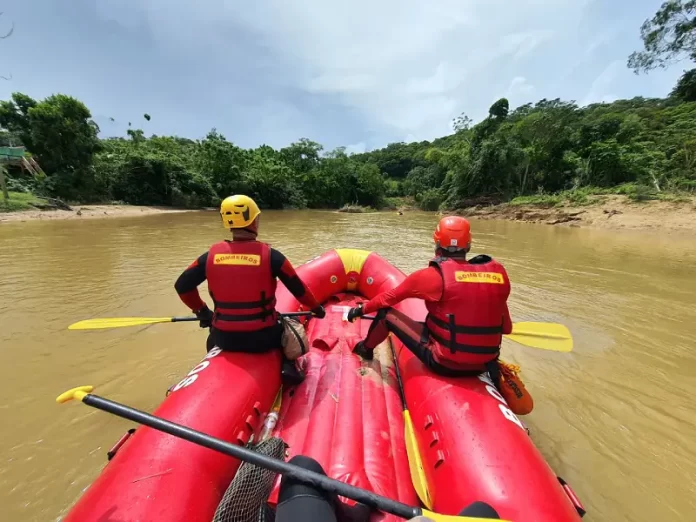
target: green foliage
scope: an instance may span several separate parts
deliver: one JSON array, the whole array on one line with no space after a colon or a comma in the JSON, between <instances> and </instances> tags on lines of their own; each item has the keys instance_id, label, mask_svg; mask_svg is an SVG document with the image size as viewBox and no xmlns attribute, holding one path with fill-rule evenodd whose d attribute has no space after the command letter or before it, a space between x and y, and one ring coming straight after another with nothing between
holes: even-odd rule
<instances>
[{"instance_id":1,"label":"green foliage","mask_svg":"<svg viewBox=\"0 0 696 522\"><path fill-rule=\"evenodd\" d=\"M685 72L679 80L675 88L671 91L670 95L678 98L683 101L696 101L696 69L692 69Z\"/></svg>"},{"instance_id":2,"label":"green foliage","mask_svg":"<svg viewBox=\"0 0 696 522\"><path fill-rule=\"evenodd\" d=\"M126 138L97 139L98 129L89 111L81 102L64 95L54 95L40 102L16 92L9 101L0 102L0 140L4 143L23 144L32 152L48 175L43 181L33 184L33 189L44 194L76 201L122 201L129 204L195 207L217 205L222 198L235 193L249 193L262 208L337 208L349 203L380 208L388 189L392 195L402 195L401 182L387 183L378 163L347 155L340 149L324 154L322 146L305 138L278 151L266 146L247 151L228 141L214 129L201 142L175 137L146 137L143 129L129 127ZM398 170L398 161L385 157L385 163ZM411 158L397 147L402 160L411 165ZM151 118L146 112L144 119L150 122Z\"/></svg>"},{"instance_id":3,"label":"green foliage","mask_svg":"<svg viewBox=\"0 0 696 522\"><path fill-rule=\"evenodd\" d=\"M413 143L408 144L404 143L391 143L385 148L366 153L359 154L352 156L355 160L372 163L377 166L382 173L391 178L405 178L412 169L418 166L427 166L424 156L424 152L430 144L427 142Z\"/></svg>"},{"instance_id":4,"label":"green foliage","mask_svg":"<svg viewBox=\"0 0 696 522\"><path fill-rule=\"evenodd\" d=\"M420 194L416 197L416 201L420 209L428 211L434 211L439 209L444 199L442 192L438 189L434 188L431 188Z\"/></svg>"},{"instance_id":5,"label":"green foliage","mask_svg":"<svg viewBox=\"0 0 696 522\"><path fill-rule=\"evenodd\" d=\"M263 145L254 149L242 149L213 129L200 141L178 137L146 136L142 129L129 127L126 137L100 140L88 109L76 99L59 94L38 102L19 92L0 104L0 142L25 145L47 174L43 179L34 179L12 165L8 179L9 189L65 198L72 201L121 201L132 204L190 207L215 206L226 196L237 193L250 194L262 208L394 208L398 201L409 201L425 211L496 202L585 205L594 202L593 194L619 190L638 202L673 191L696 191L696 102L687 102L687 82L683 77L671 98L663 99L638 98L582 107L558 99L541 101L512 109L504 98L491 105L488 117L475 125L465 114L454 120L455 133L431 142L393 143L382 149L349 156L343 147L326 152L320 144L304 138L279 150Z\"/></svg>"},{"instance_id":6,"label":"green foliage","mask_svg":"<svg viewBox=\"0 0 696 522\"><path fill-rule=\"evenodd\" d=\"M646 71L659 67L664 68L675 62L685 58L696 61L696 0L667 0L661 6L652 19L645 21L641 28L641 35L644 45L644 51L634 53L629 57L628 66L637 72L641 70Z\"/></svg>"},{"instance_id":7,"label":"green foliage","mask_svg":"<svg viewBox=\"0 0 696 522\"><path fill-rule=\"evenodd\" d=\"M10 212L35 209L34 205L47 204L44 200L38 198L31 194L22 192L16 192L10 191L9 194L10 198L6 202L0 190L0 212Z\"/></svg>"}]
</instances>

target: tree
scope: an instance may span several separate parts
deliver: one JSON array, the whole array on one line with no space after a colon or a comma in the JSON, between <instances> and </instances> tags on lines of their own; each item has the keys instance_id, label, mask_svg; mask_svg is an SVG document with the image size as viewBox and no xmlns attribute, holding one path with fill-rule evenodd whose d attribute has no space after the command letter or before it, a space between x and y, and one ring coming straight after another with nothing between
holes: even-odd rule
<instances>
[{"instance_id":1,"label":"tree","mask_svg":"<svg viewBox=\"0 0 696 522\"><path fill-rule=\"evenodd\" d=\"M641 28L641 35L644 45L644 51L632 53L628 60L628 67L632 69L638 74L641 70L646 72L658 67L665 68L674 63L687 58L696 62L696 0L668 0L663 3L652 19L645 21Z\"/></svg>"},{"instance_id":2,"label":"tree","mask_svg":"<svg viewBox=\"0 0 696 522\"><path fill-rule=\"evenodd\" d=\"M696 69L694 69L685 72L679 80L677 84L670 94L672 96L680 99L685 102L696 101Z\"/></svg>"},{"instance_id":3,"label":"tree","mask_svg":"<svg viewBox=\"0 0 696 522\"><path fill-rule=\"evenodd\" d=\"M489 110L489 117L494 118L500 120L507 118L509 111L509 101L505 98L501 98L492 105Z\"/></svg>"},{"instance_id":4,"label":"tree","mask_svg":"<svg viewBox=\"0 0 696 522\"><path fill-rule=\"evenodd\" d=\"M31 150L33 146L31 134L31 128L29 116L29 111L38 104L36 101L27 95L20 93L13 93L10 101L0 101L0 127L6 129L11 133L17 136L22 144Z\"/></svg>"},{"instance_id":5,"label":"tree","mask_svg":"<svg viewBox=\"0 0 696 522\"><path fill-rule=\"evenodd\" d=\"M31 145L30 150L37 155L44 169L50 173L57 173L85 169L91 165L94 154L100 149L100 143L97 136L99 131L97 124L92 120L90 111L81 101L69 96L58 94L49 97L31 107L28 111Z\"/></svg>"},{"instance_id":6,"label":"tree","mask_svg":"<svg viewBox=\"0 0 696 522\"><path fill-rule=\"evenodd\" d=\"M463 113L452 121L452 126L455 132L468 131L471 127L473 120L464 113Z\"/></svg>"},{"instance_id":7,"label":"tree","mask_svg":"<svg viewBox=\"0 0 696 522\"><path fill-rule=\"evenodd\" d=\"M297 173L306 174L316 167L320 160L320 154L323 149L322 145L319 144L306 138L302 138L297 142L295 142L288 146L280 150L280 154L284 161Z\"/></svg>"}]
</instances>

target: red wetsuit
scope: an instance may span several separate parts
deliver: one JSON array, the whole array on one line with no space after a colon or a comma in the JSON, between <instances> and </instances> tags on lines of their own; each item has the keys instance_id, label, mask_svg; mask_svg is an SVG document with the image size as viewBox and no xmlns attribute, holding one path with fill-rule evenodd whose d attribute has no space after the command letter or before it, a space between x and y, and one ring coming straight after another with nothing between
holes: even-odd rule
<instances>
[{"instance_id":1,"label":"red wetsuit","mask_svg":"<svg viewBox=\"0 0 696 522\"><path fill-rule=\"evenodd\" d=\"M419 298L430 304L439 303L443 297L443 276L437 267L432 265L411 274L398 286L377 296L363 305L363 313L368 314L381 310L383 314L382 320L374 321L364 342L366 349L373 349L387 337L389 331L394 332L404 344L428 366L435 371L445 374L447 369L469 371L480 371L485 367L480 356L472 358L469 364L464 363L465 358L459 353L453 357L449 357L449 349L445 350L426 333L425 324L414 321L396 310L390 310L384 315L385 310L408 298ZM502 307L502 316L497 324L501 326L502 334L512 333L512 323L507 305L505 302ZM482 267L489 263L499 265L486 256L478 256L470 261L472 267ZM457 317L458 323L466 323L466 317ZM462 263L466 267L468 263Z\"/></svg>"}]
</instances>

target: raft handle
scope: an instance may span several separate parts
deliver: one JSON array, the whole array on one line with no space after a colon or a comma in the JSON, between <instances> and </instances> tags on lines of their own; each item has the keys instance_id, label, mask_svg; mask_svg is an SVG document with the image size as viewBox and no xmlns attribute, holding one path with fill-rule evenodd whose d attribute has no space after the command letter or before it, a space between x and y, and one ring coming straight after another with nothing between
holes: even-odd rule
<instances>
[{"instance_id":1,"label":"raft handle","mask_svg":"<svg viewBox=\"0 0 696 522\"><path fill-rule=\"evenodd\" d=\"M137 429L133 428L127 431L117 442L107 453L107 458L109 462L115 456L119 450L134 433Z\"/></svg>"},{"instance_id":2,"label":"raft handle","mask_svg":"<svg viewBox=\"0 0 696 522\"><path fill-rule=\"evenodd\" d=\"M583 505L569 484L563 479L558 475L557 478L563 489L579 515L582 519L586 513L586 511Z\"/></svg>"}]
</instances>

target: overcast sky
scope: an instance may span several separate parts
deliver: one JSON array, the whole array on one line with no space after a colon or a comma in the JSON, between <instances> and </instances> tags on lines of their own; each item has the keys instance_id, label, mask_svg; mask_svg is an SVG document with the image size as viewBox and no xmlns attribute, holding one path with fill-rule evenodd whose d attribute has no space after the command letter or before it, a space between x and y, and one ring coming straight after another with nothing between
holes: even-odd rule
<instances>
[{"instance_id":1,"label":"overcast sky","mask_svg":"<svg viewBox=\"0 0 696 522\"><path fill-rule=\"evenodd\" d=\"M463 111L478 122L497 98L507 96L513 107L544 98L562 98L584 104L636 96L665 96L686 65L637 77L626 66L627 55L641 47L639 28L658 8L662 0L358 0L347 2L326 0L0 0L0 35L15 21L15 34L0 43L0 75L12 76L11 81L0 80L0 100L19 90L39 99L56 92L74 95L88 105L104 136L123 135L129 121L150 133L201 138L214 126L229 139L245 147L266 143L278 148L305 136L331 148L344 144L351 151L369 150L391 142L431 139L451 132L451 120ZM147 112L153 117L148 123L141 116Z\"/></svg>"}]
</instances>

